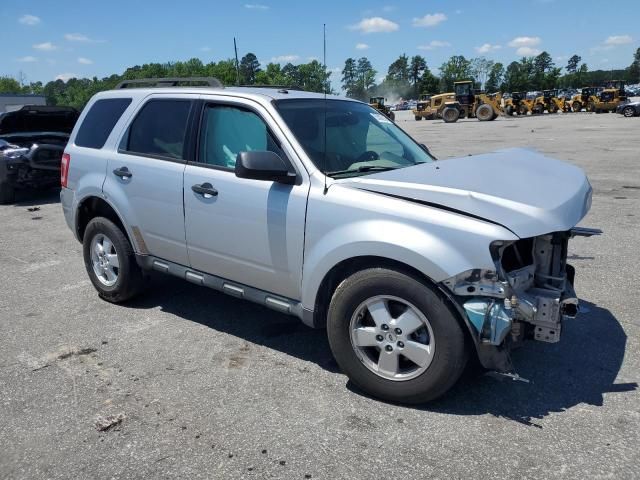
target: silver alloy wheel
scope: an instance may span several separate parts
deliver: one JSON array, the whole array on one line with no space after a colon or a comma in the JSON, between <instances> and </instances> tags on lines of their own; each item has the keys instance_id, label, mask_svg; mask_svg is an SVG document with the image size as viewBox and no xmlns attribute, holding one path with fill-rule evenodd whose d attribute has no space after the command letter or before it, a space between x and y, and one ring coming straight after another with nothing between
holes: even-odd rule
<instances>
[{"instance_id":1,"label":"silver alloy wheel","mask_svg":"<svg viewBox=\"0 0 640 480\"><path fill-rule=\"evenodd\" d=\"M633 107L626 107L623 111L623 115L626 117L633 117L635 113Z\"/></svg>"},{"instance_id":2,"label":"silver alloy wheel","mask_svg":"<svg viewBox=\"0 0 640 480\"><path fill-rule=\"evenodd\" d=\"M422 374L432 362L435 352L435 341L431 325L423 313L410 302L395 296L381 295L367 299L357 307L350 321L351 344L357 356L368 369L379 376L389 380L400 381L410 380Z\"/></svg>"},{"instance_id":3,"label":"silver alloy wheel","mask_svg":"<svg viewBox=\"0 0 640 480\"><path fill-rule=\"evenodd\" d=\"M119 263L118 254L112 241L106 235L99 233L93 237L90 250L91 254L91 259L94 272L99 281L104 285L108 287L112 286L117 282L119 270Z\"/></svg>"}]
</instances>

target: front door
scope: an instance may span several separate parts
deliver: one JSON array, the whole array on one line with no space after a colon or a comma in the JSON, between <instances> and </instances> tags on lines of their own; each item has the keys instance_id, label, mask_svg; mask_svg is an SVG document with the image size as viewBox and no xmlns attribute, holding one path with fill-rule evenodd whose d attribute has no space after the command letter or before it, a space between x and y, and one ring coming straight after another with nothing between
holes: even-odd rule
<instances>
[{"instance_id":1,"label":"front door","mask_svg":"<svg viewBox=\"0 0 640 480\"><path fill-rule=\"evenodd\" d=\"M202 115L197 162L188 162L184 177L185 224L188 253L192 268L243 284L296 300L300 299L306 206L309 187L308 181L290 160L294 154L275 123L262 107L247 101L231 103L206 102ZM294 186L274 182L236 178L234 171L236 156L240 151L269 150L277 153L290 163L292 171L297 171L299 180Z\"/></svg>"}]
</instances>

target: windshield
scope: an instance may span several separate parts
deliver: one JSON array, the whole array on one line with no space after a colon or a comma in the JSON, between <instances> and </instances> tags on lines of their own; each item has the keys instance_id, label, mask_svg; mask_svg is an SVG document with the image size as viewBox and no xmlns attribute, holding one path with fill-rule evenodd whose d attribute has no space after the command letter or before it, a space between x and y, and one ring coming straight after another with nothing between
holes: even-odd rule
<instances>
[{"instance_id":1,"label":"windshield","mask_svg":"<svg viewBox=\"0 0 640 480\"><path fill-rule=\"evenodd\" d=\"M433 161L432 157L419 145L385 116L367 105L352 101L312 99L292 99L273 102L284 120L317 168L336 178L340 177L360 175L377 171L395 169ZM326 128L326 157L325 152L324 132ZM326 127L324 122L326 108Z\"/></svg>"}]
</instances>

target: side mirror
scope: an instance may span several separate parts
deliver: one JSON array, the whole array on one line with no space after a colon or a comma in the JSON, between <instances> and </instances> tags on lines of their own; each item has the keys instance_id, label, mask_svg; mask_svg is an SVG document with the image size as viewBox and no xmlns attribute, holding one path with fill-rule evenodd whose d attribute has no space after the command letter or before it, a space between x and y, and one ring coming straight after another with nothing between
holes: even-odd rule
<instances>
[{"instance_id":1,"label":"side mirror","mask_svg":"<svg viewBox=\"0 0 640 480\"><path fill-rule=\"evenodd\" d=\"M295 173L290 172L286 163L278 154L270 151L244 151L237 154L235 169L235 174L238 178L242 178L267 181L272 181L287 184L294 184L297 177Z\"/></svg>"}]
</instances>

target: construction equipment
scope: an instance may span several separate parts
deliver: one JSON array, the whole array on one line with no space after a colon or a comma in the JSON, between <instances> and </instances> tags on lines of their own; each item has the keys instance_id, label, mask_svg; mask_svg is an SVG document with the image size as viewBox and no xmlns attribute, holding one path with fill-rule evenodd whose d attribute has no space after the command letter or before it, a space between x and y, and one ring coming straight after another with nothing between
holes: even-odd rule
<instances>
[{"instance_id":1,"label":"construction equipment","mask_svg":"<svg viewBox=\"0 0 640 480\"><path fill-rule=\"evenodd\" d=\"M627 101L627 97L625 87L625 80L611 80L604 83L605 89L618 89L618 98L623 102Z\"/></svg>"},{"instance_id":2,"label":"construction equipment","mask_svg":"<svg viewBox=\"0 0 640 480\"><path fill-rule=\"evenodd\" d=\"M504 110L507 115L512 116L515 114L520 114L520 106L523 99L526 99L526 93L522 92L512 92L510 97L505 100L504 105Z\"/></svg>"},{"instance_id":3,"label":"construction equipment","mask_svg":"<svg viewBox=\"0 0 640 480\"><path fill-rule=\"evenodd\" d=\"M455 94L451 92L452 93L446 93L435 95L430 95L424 94L420 96L415 109L412 110L415 120L419 121L423 119L431 120L436 119L441 117L442 112L446 105L446 102L450 102L455 101Z\"/></svg>"},{"instance_id":4,"label":"construction equipment","mask_svg":"<svg viewBox=\"0 0 640 480\"><path fill-rule=\"evenodd\" d=\"M387 117L391 120L395 120L395 114L391 111L390 107L385 104L386 100L384 97L371 97L369 101L369 105Z\"/></svg>"},{"instance_id":5,"label":"construction equipment","mask_svg":"<svg viewBox=\"0 0 640 480\"><path fill-rule=\"evenodd\" d=\"M570 101L570 105L573 112L580 112L583 108L586 109L590 99L604 89L601 87L585 87L581 89L581 92L573 96Z\"/></svg>"},{"instance_id":6,"label":"construction equipment","mask_svg":"<svg viewBox=\"0 0 640 480\"><path fill-rule=\"evenodd\" d=\"M446 123L451 123L455 122L460 118L476 118L480 121L492 121L499 115L504 113L502 107L502 97L500 93L488 94L481 91L474 91L472 81L460 81L454 83L454 88L455 96L453 101L445 101L445 105L441 115Z\"/></svg>"},{"instance_id":7,"label":"construction equipment","mask_svg":"<svg viewBox=\"0 0 640 480\"><path fill-rule=\"evenodd\" d=\"M540 114L544 113L545 109L549 113L556 113L561 110L566 111L565 98L558 98L558 89L550 89L542 91L542 95L536 97L533 108L533 113Z\"/></svg>"},{"instance_id":8,"label":"construction equipment","mask_svg":"<svg viewBox=\"0 0 640 480\"><path fill-rule=\"evenodd\" d=\"M626 100L626 96L621 97L617 88L606 88L595 95L592 95L589 99L587 105L587 111L597 113L612 112L616 111L617 107Z\"/></svg>"}]
</instances>

